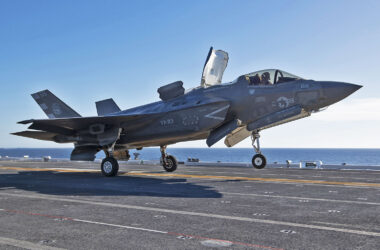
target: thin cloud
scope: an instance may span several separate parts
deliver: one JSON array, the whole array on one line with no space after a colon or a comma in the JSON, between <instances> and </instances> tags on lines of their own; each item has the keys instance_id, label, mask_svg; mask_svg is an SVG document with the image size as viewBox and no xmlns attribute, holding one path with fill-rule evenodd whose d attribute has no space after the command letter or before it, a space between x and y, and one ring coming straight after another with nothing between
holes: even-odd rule
<instances>
[{"instance_id":1,"label":"thin cloud","mask_svg":"<svg viewBox=\"0 0 380 250\"><path fill-rule=\"evenodd\" d=\"M331 106L325 111L314 114L311 117L311 119L322 121L380 121L380 98L363 98L361 99L354 99L349 101L343 102L338 103Z\"/></svg>"}]
</instances>

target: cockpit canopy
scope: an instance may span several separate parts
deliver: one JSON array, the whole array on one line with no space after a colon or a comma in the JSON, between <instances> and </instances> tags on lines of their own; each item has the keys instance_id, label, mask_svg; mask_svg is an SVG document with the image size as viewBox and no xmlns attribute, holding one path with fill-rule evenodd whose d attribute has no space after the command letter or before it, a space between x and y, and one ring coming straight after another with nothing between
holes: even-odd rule
<instances>
[{"instance_id":1,"label":"cockpit canopy","mask_svg":"<svg viewBox=\"0 0 380 250\"><path fill-rule=\"evenodd\" d=\"M203 70L202 74L201 83L201 87L207 88L216 85L221 84L222 80L223 74L227 66L229 57L227 52L220 50L215 50L211 47L208 54ZM270 85L283 83L302 79L302 78L278 69L268 69L259 71L258 71L243 75L231 82L225 83L223 84L232 84L244 78L248 81L250 85Z\"/></svg>"},{"instance_id":2,"label":"cockpit canopy","mask_svg":"<svg viewBox=\"0 0 380 250\"><path fill-rule=\"evenodd\" d=\"M263 70L254 72L247 74L244 75L247 81L249 81L249 84L254 85L267 85L278 84L286 82L298 80L302 79L302 78L278 69L266 69L268 70Z\"/></svg>"},{"instance_id":3,"label":"cockpit canopy","mask_svg":"<svg viewBox=\"0 0 380 250\"><path fill-rule=\"evenodd\" d=\"M202 74L201 82L201 86L204 87L209 87L215 85L221 84L223 74L227 66L229 57L228 58L228 53L222 50L215 50L211 47L206 60Z\"/></svg>"}]
</instances>

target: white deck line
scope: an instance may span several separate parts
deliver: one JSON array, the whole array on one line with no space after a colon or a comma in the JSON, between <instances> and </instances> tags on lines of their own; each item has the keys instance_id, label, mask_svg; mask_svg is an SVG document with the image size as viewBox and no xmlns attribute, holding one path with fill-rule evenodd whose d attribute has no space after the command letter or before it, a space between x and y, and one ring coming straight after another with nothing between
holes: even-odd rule
<instances>
[{"instance_id":1,"label":"white deck line","mask_svg":"<svg viewBox=\"0 0 380 250\"><path fill-rule=\"evenodd\" d=\"M338 232L355 234L359 235L372 236L380 237L380 233L368 231L349 229L315 225L309 224L297 223L281 221L269 220L235 216L221 215L210 213L194 212L178 210L167 209L151 207L138 206L134 205L120 204L104 202L97 201L81 200L76 199L62 198L53 195L21 194L13 194L0 192L0 195L10 196L15 197L33 199L39 199L56 201L76 203L93 205L98 206L112 207L121 208L132 209L144 211L150 211L182 215L203 217L219 219L259 223L277 225L281 225L285 226L302 228L313 229Z\"/></svg>"},{"instance_id":2,"label":"white deck line","mask_svg":"<svg viewBox=\"0 0 380 250\"><path fill-rule=\"evenodd\" d=\"M6 238L4 237L0 237L0 247L1 249L1 244L11 246L27 249L32 250L62 250L62 248L58 248L30 242L17 239Z\"/></svg>"},{"instance_id":3,"label":"white deck line","mask_svg":"<svg viewBox=\"0 0 380 250\"><path fill-rule=\"evenodd\" d=\"M137 227L127 226L115 224L106 223L93 221L77 219L72 219L72 221L82 222L85 223L101 225L109 226L114 227L128 229L143 231L158 233L164 234L168 234L168 232L164 231L150 229Z\"/></svg>"},{"instance_id":4,"label":"white deck line","mask_svg":"<svg viewBox=\"0 0 380 250\"><path fill-rule=\"evenodd\" d=\"M370 202L361 201L343 200L328 199L322 198L317 198L297 197L291 196L271 195L251 194L242 193L224 192L220 192L220 193L229 195L248 196L260 197L275 198L293 199L300 200L310 200L319 201L332 202L345 203L356 204L371 205L380 206L380 203Z\"/></svg>"}]
</instances>

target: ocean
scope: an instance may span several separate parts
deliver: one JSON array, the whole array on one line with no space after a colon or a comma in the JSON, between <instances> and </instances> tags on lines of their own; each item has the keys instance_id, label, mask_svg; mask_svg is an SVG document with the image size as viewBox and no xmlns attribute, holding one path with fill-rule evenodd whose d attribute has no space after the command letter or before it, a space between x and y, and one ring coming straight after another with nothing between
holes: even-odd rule
<instances>
[{"instance_id":1,"label":"ocean","mask_svg":"<svg viewBox=\"0 0 380 250\"><path fill-rule=\"evenodd\" d=\"M318 149L284 148L262 148L262 152L266 157L269 163L277 162L278 163L285 163L286 160L290 160L295 163L302 161L321 161L325 164L340 164L344 163L352 165L380 165L380 149ZM168 153L173 155L180 161L185 161L189 158L196 158L201 161L218 162L216 161L227 162L250 162L255 150L251 148L170 148L166 149ZM44 156L50 156L53 158L69 158L72 148L0 148L0 157L23 157L25 154L32 158L40 158ZM144 160L158 160L160 156L159 148L145 148L139 151L133 150L130 151L132 160L134 157L134 153L139 153L138 158ZM105 153L99 152L96 158L103 158Z\"/></svg>"}]
</instances>

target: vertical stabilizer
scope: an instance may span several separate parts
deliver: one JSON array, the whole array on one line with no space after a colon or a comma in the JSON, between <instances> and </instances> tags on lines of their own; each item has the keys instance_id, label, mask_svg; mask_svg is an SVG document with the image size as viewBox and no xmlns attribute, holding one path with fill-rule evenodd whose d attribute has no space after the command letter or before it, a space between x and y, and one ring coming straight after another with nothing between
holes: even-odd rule
<instances>
[{"instance_id":1,"label":"vertical stabilizer","mask_svg":"<svg viewBox=\"0 0 380 250\"><path fill-rule=\"evenodd\" d=\"M111 97L110 99L108 99L96 102L96 105L98 116L102 116L117 112L121 111L117 104L115 102Z\"/></svg>"},{"instance_id":2,"label":"vertical stabilizer","mask_svg":"<svg viewBox=\"0 0 380 250\"><path fill-rule=\"evenodd\" d=\"M79 114L62 101L58 98L52 93L48 90L44 90L33 94L31 95L45 113L50 119L57 118L62 118L81 117Z\"/></svg>"}]
</instances>

